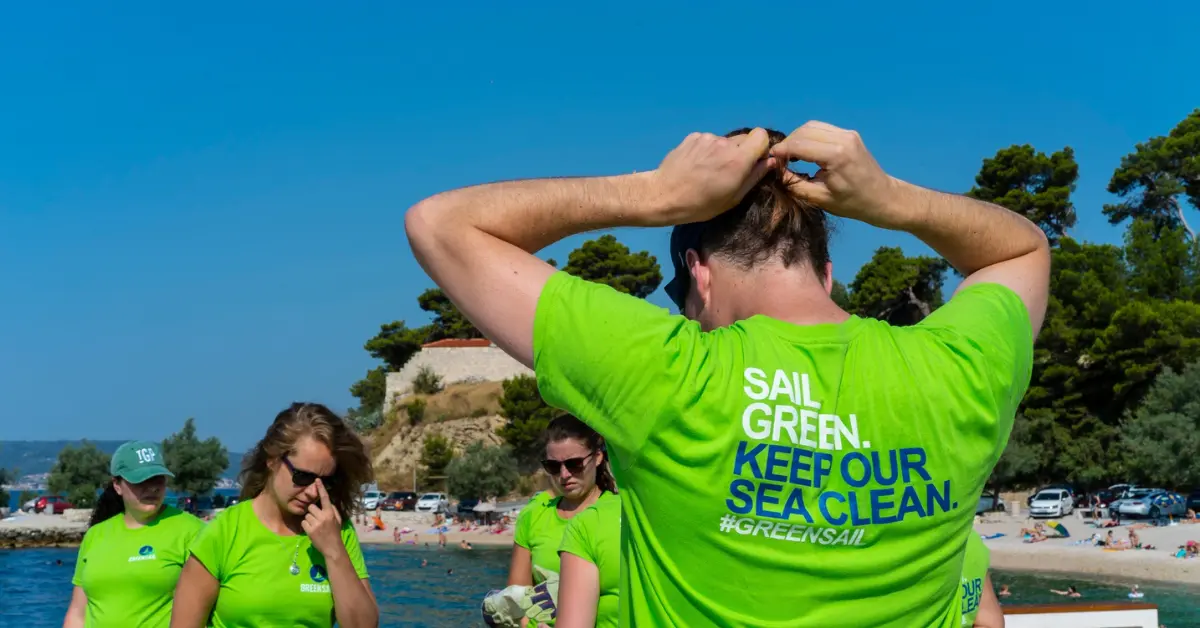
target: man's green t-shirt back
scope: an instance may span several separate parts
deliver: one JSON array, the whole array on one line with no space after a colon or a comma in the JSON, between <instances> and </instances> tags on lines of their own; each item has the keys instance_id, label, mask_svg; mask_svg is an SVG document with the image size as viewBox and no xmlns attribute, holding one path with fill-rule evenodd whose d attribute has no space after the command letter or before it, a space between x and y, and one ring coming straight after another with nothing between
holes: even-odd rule
<instances>
[{"instance_id":1,"label":"man's green t-shirt back","mask_svg":"<svg viewBox=\"0 0 1200 628\"><path fill-rule=\"evenodd\" d=\"M599 577L599 594L595 626L616 628L619 624L620 548L621 508L620 501L615 495L610 499L604 499L571 519L563 535L560 552L575 555L597 566Z\"/></svg>"},{"instance_id":2,"label":"man's green t-shirt back","mask_svg":"<svg viewBox=\"0 0 1200 628\"><path fill-rule=\"evenodd\" d=\"M72 583L82 588L87 598L86 625L95 628L141 626L166 628L169 624L175 588L188 554L187 549L192 540L204 528L204 523L197 518L174 507L164 506L159 515L148 525L136 528L128 528L121 513L97 524L88 530L83 539L79 550Z\"/></svg>"},{"instance_id":3,"label":"man's green t-shirt back","mask_svg":"<svg viewBox=\"0 0 1200 628\"><path fill-rule=\"evenodd\" d=\"M624 509L622 625L751 626L957 626L963 555L979 493L1005 445L1031 372L1032 336L1028 313L1015 293L997 284L967 287L918 325L903 328L856 316L840 324L798 326L759 315L711 332L650 303L560 272L550 277L539 299L534 328L534 361L540 392L550 405L572 412L606 437Z\"/></svg>"},{"instance_id":4,"label":"man's green t-shirt back","mask_svg":"<svg viewBox=\"0 0 1200 628\"><path fill-rule=\"evenodd\" d=\"M973 626L982 598L983 589L986 585L986 579L990 561L990 552L978 534L972 533L968 537L961 581L961 611L962 615L961 626L968 627Z\"/></svg>"},{"instance_id":5,"label":"man's green t-shirt back","mask_svg":"<svg viewBox=\"0 0 1200 628\"><path fill-rule=\"evenodd\" d=\"M214 577L220 584L211 624L215 628L253 628L261 626L291 626L309 628L330 628L333 624L333 598L324 557L312 544L306 535L281 536L265 527L253 511L253 500L246 500L222 512L193 542L190 552ZM359 578L368 577L362 552L351 519L343 522L341 535L349 558ZM295 555L300 572L294 576L289 571Z\"/></svg>"}]
</instances>

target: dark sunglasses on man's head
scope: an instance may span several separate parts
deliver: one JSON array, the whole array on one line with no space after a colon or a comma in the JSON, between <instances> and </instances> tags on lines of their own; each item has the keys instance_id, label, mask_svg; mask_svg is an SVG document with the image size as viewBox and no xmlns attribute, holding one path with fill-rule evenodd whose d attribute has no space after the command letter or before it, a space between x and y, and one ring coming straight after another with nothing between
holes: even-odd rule
<instances>
[{"instance_id":1,"label":"dark sunglasses on man's head","mask_svg":"<svg viewBox=\"0 0 1200 628\"><path fill-rule=\"evenodd\" d=\"M282 460L292 474L292 481L295 486L304 487L310 486L319 478L327 488L333 483L333 476L322 476L310 471L295 468L286 455L283 455Z\"/></svg>"},{"instance_id":2,"label":"dark sunglasses on man's head","mask_svg":"<svg viewBox=\"0 0 1200 628\"><path fill-rule=\"evenodd\" d=\"M583 457L577 457L561 461L545 459L541 461L542 466L550 475L558 475L564 466L572 474L579 474L585 467L587 460L593 456L594 452Z\"/></svg>"}]
</instances>

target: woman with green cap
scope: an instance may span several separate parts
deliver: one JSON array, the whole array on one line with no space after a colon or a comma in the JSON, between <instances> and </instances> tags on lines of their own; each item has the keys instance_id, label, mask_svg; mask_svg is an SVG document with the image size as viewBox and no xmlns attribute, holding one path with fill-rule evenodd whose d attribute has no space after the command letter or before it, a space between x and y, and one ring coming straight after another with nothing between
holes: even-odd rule
<instances>
[{"instance_id":1,"label":"woman with green cap","mask_svg":"<svg viewBox=\"0 0 1200 628\"><path fill-rule=\"evenodd\" d=\"M73 594L64 622L64 628L145 627L168 627L170 620L174 590L188 555L188 546L204 525L199 519L174 507L164 505L167 478L175 476L165 466L160 445L145 441L131 441L120 446L110 461L111 480L98 500L79 550L73 580Z\"/></svg>"}]
</instances>

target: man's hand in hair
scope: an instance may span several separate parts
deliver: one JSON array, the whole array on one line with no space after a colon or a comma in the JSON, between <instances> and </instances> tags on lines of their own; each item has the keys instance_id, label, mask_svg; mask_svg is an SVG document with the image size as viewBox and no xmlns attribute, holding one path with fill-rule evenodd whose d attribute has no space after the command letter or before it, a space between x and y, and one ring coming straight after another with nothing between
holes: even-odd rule
<instances>
[{"instance_id":1,"label":"man's hand in hair","mask_svg":"<svg viewBox=\"0 0 1200 628\"><path fill-rule=\"evenodd\" d=\"M810 121L794 131L783 141L771 148L770 155L777 160L810 162L819 166L820 170L810 178L792 177L788 183L795 194L835 215L862 221L885 228L899 227L895 218L888 215L894 180L885 173L867 149L856 131L842 129L819 121Z\"/></svg>"}]
</instances>

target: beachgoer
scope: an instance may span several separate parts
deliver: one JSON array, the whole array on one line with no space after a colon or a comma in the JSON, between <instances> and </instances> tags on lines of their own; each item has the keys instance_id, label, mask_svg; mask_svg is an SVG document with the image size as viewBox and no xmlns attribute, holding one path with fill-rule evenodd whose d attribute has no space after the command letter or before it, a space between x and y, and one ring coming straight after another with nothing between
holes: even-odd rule
<instances>
[{"instance_id":1,"label":"beachgoer","mask_svg":"<svg viewBox=\"0 0 1200 628\"><path fill-rule=\"evenodd\" d=\"M165 628L169 625L175 588L188 555L187 547L205 525L198 518L177 508L164 505L168 479L174 475L166 467L159 444L143 441L131 441L121 445L112 456L110 463L111 480L97 501L79 550L73 579L73 594L63 624L64 628L145 626Z\"/></svg>"},{"instance_id":2,"label":"beachgoer","mask_svg":"<svg viewBox=\"0 0 1200 628\"><path fill-rule=\"evenodd\" d=\"M541 465L550 477L553 492L543 491L534 496L521 511L517 519L507 585L535 585L545 579L534 567L557 573L560 567L559 551L568 522L578 514L602 500L618 500L615 483L608 467L603 438L576 417L563 414L552 420L546 430L545 458Z\"/></svg>"},{"instance_id":3,"label":"beachgoer","mask_svg":"<svg viewBox=\"0 0 1200 628\"><path fill-rule=\"evenodd\" d=\"M961 626L970 626L974 628L1004 628L1003 613L988 572L990 560L989 549L978 535L973 534L968 537L965 553L961 581Z\"/></svg>"},{"instance_id":4,"label":"beachgoer","mask_svg":"<svg viewBox=\"0 0 1200 628\"><path fill-rule=\"evenodd\" d=\"M1007 597L1011 596L1010 585L1006 584L1002 584L999 591L997 593L998 597Z\"/></svg>"},{"instance_id":5,"label":"beachgoer","mask_svg":"<svg viewBox=\"0 0 1200 628\"><path fill-rule=\"evenodd\" d=\"M240 478L242 502L223 512L194 540L177 589L171 628L285 626L364 628L378 626L379 615L352 519L363 486L372 480L371 463L361 439L334 413L320 404L296 403L279 413L266 433L245 458Z\"/></svg>"},{"instance_id":6,"label":"beachgoer","mask_svg":"<svg viewBox=\"0 0 1200 628\"><path fill-rule=\"evenodd\" d=\"M1050 591L1053 593L1064 596L1074 598L1078 598L1083 596L1073 585L1064 590L1059 590L1051 589Z\"/></svg>"},{"instance_id":7,"label":"beachgoer","mask_svg":"<svg viewBox=\"0 0 1200 628\"><path fill-rule=\"evenodd\" d=\"M858 625L955 625L961 560L951 548L963 548L981 490L1003 446L1031 374L1033 339L1042 325L1048 293L1050 251L1043 231L1023 217L993 204L920 188L885 175L854 132L812 121L788 137L756 129L727 137L692 133L652 171L611 177L542 179L485 184L446 192L420 202L405 216L409 240L418 261L476 328L520 362L533 367L546 403L573 413L606 437L619 486L625 488L622 587L622 624L696 626L740 624L838 625L852 617ZM918 236L966 277L950 300L912 327L847 315L829 297L832 284L825 211ZM601 228L670 226L676 276L666 291L692 323L636 296L558 270L532 254L563 238ZM788 161L814 161L822 169L813 179L785 169ZM916 297L898 297L896 311Z\"/></svg>"},{"instance_id":8,"label":"beachgoer","mask_svg":"<svg viewBox=\"0 0 1200 628\"><path fill-rule=\"evenodd\" d=\"M556 625L561 628L615 627L619 625L620 546L621 506L619 499L602 500L578 515L569 522L564 533L560 550L561 563Z\"/></svg>"}]
</instances>

